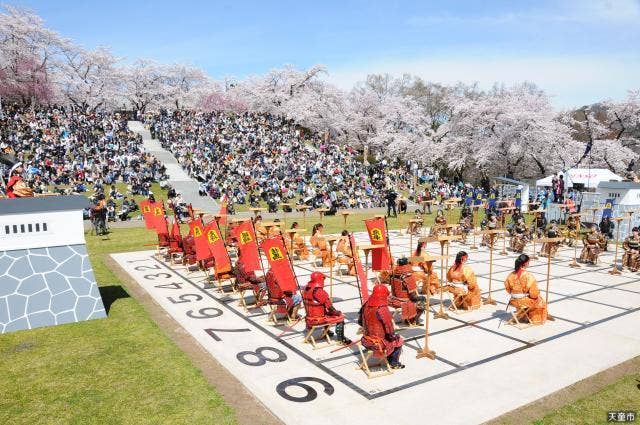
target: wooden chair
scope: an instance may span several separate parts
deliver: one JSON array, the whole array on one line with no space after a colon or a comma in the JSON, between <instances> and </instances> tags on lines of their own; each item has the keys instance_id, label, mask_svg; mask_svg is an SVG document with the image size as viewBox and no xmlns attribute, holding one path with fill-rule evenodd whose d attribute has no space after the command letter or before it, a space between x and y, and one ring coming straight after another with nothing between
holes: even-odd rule
<instances>
[{"instance_id":1,"label":"wooden chair","mask_svg":"<svg viewBox=\"0 0 640 425\"><path fill-rule=\"evenodd\" d=\"M333 345L329 335L330 327L334 325L333 323L329 324L324 324L314 325L307 329L303 342L306 343L311 343L314 350L321 348L325 348ZM317 329L321 329L322 332L319 338L315 338L313 334ZM318 347L318 342L325 342L326 340L326 345Z\"/></svg>"},{"instance_id":2,"label":"wooden chair","mask_svg":"<svg viewBox=\"0 0 640 425\"><path fill-rule=\"evenodd\" d=\"M286 304L279 302L273 303L269 299L267 303L270 309L270 312L268 316L267 322L272 323L277 326L281 326L280 320L283 320L286 324L290 325L294 323L297 319L297 313L299 309L299 305L294 307L290 316ZM277 316L280 315L280 318Z\"/></svg>"},{"instance_id":3,"label":"wooden chair","mask_svg":"<svg viewBox=\"0 0 640 425\"><path fill-rule=\"evenodd\" d=\"M357 345L359 350L360 362L357 369L363 370L369 379L380 377L392 374L395 372L391 367L386 357L382 351L371 348L368 348L363 345L361 340ZM378 361L374 364L368 364L372 357ZM382 370L375 372L371 370L373 368L381 368Z\"/></svg>"},{"instance_id":4,"label":"wooden chair","mask_svg":"<svg viewBox=\"0 0 640 425\"><path fill-rule=\"evenodd\" d=\"M537 324L531 323L527 318L527 322L523 322L517 317L528 317L527 314L529 310L529 307L515 307L514 305L514 310L510 312L511 318L507 320L507 324L511 325L519 329L526 329ZM509 307L512 306L510 301L515 298L512 296L507 304L506 311L509 311Z\"/></svg>"}]
</instances>

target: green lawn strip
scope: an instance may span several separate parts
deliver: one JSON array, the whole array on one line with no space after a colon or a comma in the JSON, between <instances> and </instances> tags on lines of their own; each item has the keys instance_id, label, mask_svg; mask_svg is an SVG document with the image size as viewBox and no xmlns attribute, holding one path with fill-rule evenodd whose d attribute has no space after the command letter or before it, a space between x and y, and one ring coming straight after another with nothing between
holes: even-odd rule
<instances>
[{"instance_id":1,"label":"green lawn strip","mask_svg":"<svg viewBox=\"0 0 640 425\"><path fill-rule=\"evenodd\" d=\"M580 399L556 410L533 422L536 425L600 424L608 424L608 411L635 411L637 423L640 412L640 372L627 376L591 395Z\"/></svg>"},{"instance_id":2,"label":"green lawn strip","mask_svg":"<svg viewBox=\"0 0 640 425\"><path fill-rule=\"evenodd\" d=\"M155 235L143 228L113 229L108 239L87 235L87 244L97 280L102 288L105 304L111 303L109 317L105 319L0 335L0 386L3 390L0 399L0 423L25 424L184 423L204 423L227 424L235 423L234 413L183 353L151 320L141 305L128 295L104 261L108 253L145 249L141 245L154 243Z\"/></svg>"}]
</instances>

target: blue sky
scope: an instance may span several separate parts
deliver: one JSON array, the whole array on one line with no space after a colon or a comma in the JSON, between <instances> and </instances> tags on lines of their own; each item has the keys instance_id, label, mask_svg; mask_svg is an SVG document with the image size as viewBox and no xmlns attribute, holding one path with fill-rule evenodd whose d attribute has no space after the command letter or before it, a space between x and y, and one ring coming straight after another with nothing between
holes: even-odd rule
<instances>
[{"instance_id":1,"label":"blue sky","mask_svg":"<svg viewBox=\"0 0 640 425\"><path fill-rule=\"evenodd\" d=\"M241 78L287 64L304 68L320 62L329 68L328 80L346 89L369 73L386 72L396 75L411 73L432 81L447 83L477 81L486 88L496 81L508 84L524 80L533 81L548 92L558 108L577 106L607 98L622 99L628 89L640 89L640 0L480 1L332 1L134 1L8 0L11 4L29 8L43 17L49 26L86 47L110 46L116 55L131 59L143 57L165 62L185 62L202 67L215 78L230 76Z\"/></svg>"}]
</instances>

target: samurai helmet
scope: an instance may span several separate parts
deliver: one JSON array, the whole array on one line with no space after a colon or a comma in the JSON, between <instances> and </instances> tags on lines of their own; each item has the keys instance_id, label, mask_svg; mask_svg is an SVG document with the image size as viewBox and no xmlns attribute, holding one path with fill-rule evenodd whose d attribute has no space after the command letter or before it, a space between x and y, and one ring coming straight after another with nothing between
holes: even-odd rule
<instances>
[{"instance_id":1,"label":"samurai helmet","mask_svg":"<svg viewBox=\"0 0 640 425\"><path fill-rule=\"evenodd\" d=\"M313 272L310 276L310 280L308 284L308 287L318 287L322 288L324 285L325 275L321 272Z\"/></svg>"},{"instance_id":2,"label":"samurai helmet","mask_svg":"<svg viewBox=\"0 0 640 425\"><path fill-rule=\"evenodd\" d=\"M372 293L368 301L369 305L374 306L386 306L388 303L388 297L390 293L386 285L382 284L378 284L373 287Z\"/></svg>"}]
</instances>

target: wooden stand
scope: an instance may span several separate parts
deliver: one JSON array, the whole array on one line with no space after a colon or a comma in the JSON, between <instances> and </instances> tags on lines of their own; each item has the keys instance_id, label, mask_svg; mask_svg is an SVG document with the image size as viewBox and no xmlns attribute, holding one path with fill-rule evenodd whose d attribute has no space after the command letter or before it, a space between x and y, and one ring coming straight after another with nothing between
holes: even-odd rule
<instances>
[{"instance_id":1,"label":"wooden stand","mask_svg":"<svg viewBox=\"0 0 640 425\"><path fill-rule=\"evenodd\" d=\"M286 217L287 213L286 209L287 207L291 208L291 204L289 203L281 203L280 206L282 207L283 213L283 219L285 229L286 227Z\"/></svg>"},{"instance_id":2,"label":"wooden stand","mask_svg":"<svg viewBox=\"0 0 640 425\"><path fill-rule=\"evenodd\" d=\"M329 260L330 268L329 273L330 293L330 297L332 300L333 278L333 244L340 238L336 236L332 236L334 237L326 237L325 239L326 241L329 245Z\"/></svg>"},{"instance_id":3,"label":"wooden stand","mask_svg":"<svg viewBox=\"0 0 640 425\"><path fill-rule=\"evenodd\" d=\"M290 241L290 245L291 259L293 263L294 253L294 237L296 233L301 233L306 231L306 229L298 228L294 229L285 229L284 231L289 234Z\"/></svg>"},{"instance_id":4,"label":"wooden stand","mask_svg":"<svg viewBox=\"0 0 640 425\"><path fill-rule=\"evenodd\" d=\"M498 254L503 255L508 255L507 251L506 250L506 236L507 238L506 226L508 211L510 211L510 208L504 208L499 210L503 212L501 219L502 229L503 233L504 231L503 238L503 246L502 251Z\"/></svg>"},{"instance_id":5,"label":"wooden stand","mask_svg":"<svg viewBox=\"0 0 640 425\"><path fill-rule=\"evenodd\" d=\"M347 228L347 220L349 215L351 215L351 212L345 211L343 211L340 213L343 217L344 226L343 229L346 230Z\"/></svg>"},{"instance_id":6,"label":"wooden stand","mask_svg":"<svg viewBox=\"0 0 640 425\"><path fill-rule=\"evenodd\" d=\"M419 359L425 357L432 360L436 359L436 355L435 351L429 349L428 343L429 325L429 317L430 311L427 305L425 313L425 329L424 346L421 350L417 351L416 359Z\"/></svg>"},{"instance_id":7,"label":"wooden stand","mask_svg":"<svg viewBox=\"0 0 640 425\"><path fill-rule=\"evenodd\" d=\"M254 214L254 218L256 217L262 212L266 211L266 209L264 208L250 208L250 212L251 210Z\"/></svg>"},{"instance_id":8,"label":"wooden stand","mask_svg":"<svg viewBox=\"0 0 640 425\"><path fill-rule=\"evenodd\" d=\"M310 206L304 205L300 205L296 207L297 212L298 211L302 211L303 215L303 227L306 227L306 213L310 208Z\"/></svg>"},{"instance_id":9,"label":"wooden stand","mask_svg":"<svg viewBox=\"0 0 640 425\"><path fill-rule=\"evenodd\" d=\"M549 307L548 300L550 280L551 254L550 256L551 249L549 249L549 255L547 255L547 267L546 284L545 299L545 303L547 310L547 320L555 321L555 318L548 313ZM562 236L557 238L543 238L539 241L542 243L559 243L563 240Z\"/></svg>"},{"instance_id":10,"label":"wooden stand","mask_svg":"<svg viewBox=\"0 0 640 425\"><path fill-rule=\"evenodd\" d=\"M572 262L569 265L569 267L574 268L580 268L581 266L577 262L577 251L578 239L574 237L574 254ZM576 236L579 237L580 233L581 225L580 218L581 214L573 214L570 216L574 217L578 217L578 222L576 232Z\"/></svg>"},{"instance_id":11,"label":"wooden stand","mask_svg":"<svg viewBox=\"0 0 640 425\"><path fill-rule=\"evenodd\" d=\"M365 269L364 267L365 274L365 278L368 283L369 258L369 253L374 249L379 249L386 248L385 245L364 244L362 245L358 245L356 249L363 250L365 254Z\"/></svg>"},{"instance_id":12,"label":"wooden stand","mask_svg":"<svg viewBox=\"0 0 640 425\"><path fill-rule=\"evenodd\" d=\"M444 311L443 304L444 303L443 296L445 277L445 270L448 266L449 250L449 245L450 241L459 238L456 236L441 236L437 238L441 245L441 269L440 292L440 307L438 312L434 313L434 319L449 319L449 315ZM446 253L445 250L445 244L446 246ZM446 261L446 267L445 264L445 259Z\"/></svg>"},{"instance_id":13,"label":"wooden stand","mask_svg":"<svg viewBox=\"0 0 640 425\"><path fill-rule=\"evenodd\" d=\"M620 228L620 224L624 219L625 218L619 217L612 219L617 222L616 223L617 230L616 233L616 246L613 265L612 264L612 268L609 272L609 274L614 275L620 275L621 273L617 266L618 249L619 245Z\"/></svg>"},{"instance_id":14,"label":"wooden stand","mask_svg":"<svg viewBox=\"0 0 640 425\"><path fill-rule=\"evenodd\" d=\"M318 214L319 212L320 218L320 223L324 222L323 221L324 214L330 210L326 208L319 208L321 209L317 209Z\"/></svg>"},{"instance_id":15,"label":"wooden stand","mask_svg":"<svg viewBox=\"0 0 640 425\"><path fill-rule=\"evenodd\" d=\"M489 271L489 279L488 296L483 300L483 304L497 305L496 301L492 297L492 281L493 259L493 244L490 244L489 247L490 256ZM480 233L483 234L497 234L502 232L502 230L487 230Z\"/></svg>"}]
</instances>

